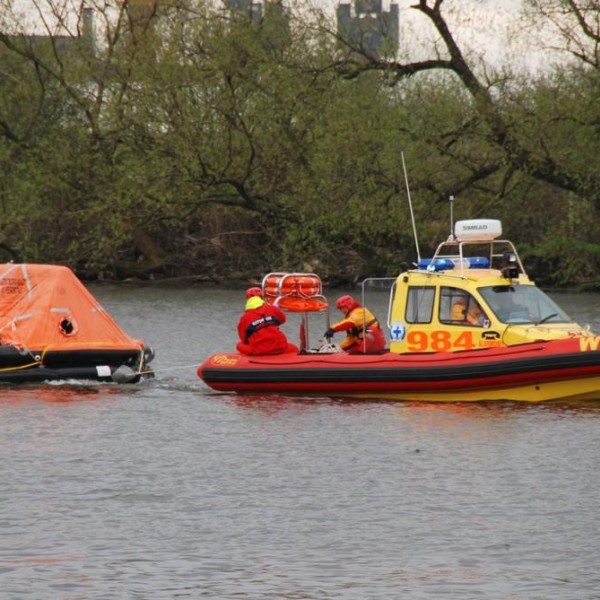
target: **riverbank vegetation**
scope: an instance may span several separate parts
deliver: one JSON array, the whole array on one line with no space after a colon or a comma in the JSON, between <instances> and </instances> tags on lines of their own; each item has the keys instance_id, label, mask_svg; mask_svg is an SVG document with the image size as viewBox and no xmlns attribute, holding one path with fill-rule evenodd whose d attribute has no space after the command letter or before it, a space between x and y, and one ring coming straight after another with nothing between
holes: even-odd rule
<instances>
[{"instance_id":1,"label":"riverbank vegetation","mask_svg":"<svg viewBox=\"0 0 600 600\"><path fill-rule=\"evenodd\" d=\"M423 257L450 233L448 199L454 197L454 218L501 218L506 236L516 241L536 280L547 286L595 286L600 280L600 70L598 8L573 0L537 0L526 3L535 27L555 25L554 47L571 58L533 75L466 56L446 18L444 0L419 0L412 8L432 27L437 39L425 60L374 57L338 38L329 19L318 12L290 12L290 21L234 19L199 2L160 3L149 19L134 21L131 13L99 11L103 44L99 51L80 44L75 52L62 52L58 37L42 43L11 29L9 10L0 19L0 248L4 259L68 264L84 279L191 277L208 281L253 280L270 271L312 271L333 284L348 284L367 276L393 275L416 258L403 158ZM68 35L79 40L77 23Z\"/></svg>"}]
</instances>

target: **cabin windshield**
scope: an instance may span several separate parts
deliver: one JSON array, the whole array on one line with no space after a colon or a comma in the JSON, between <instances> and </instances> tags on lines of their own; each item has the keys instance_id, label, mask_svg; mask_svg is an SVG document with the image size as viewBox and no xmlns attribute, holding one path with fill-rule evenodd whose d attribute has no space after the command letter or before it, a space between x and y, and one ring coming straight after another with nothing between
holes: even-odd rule
<instances>
[{"instance_id":1,"label":"cabin windshield","mask_svg":"<svg viewBox=\"0 0 600 600\"><path fill-rule=\"evenodd\" d=\"M509 285L505 286L494 286L479 288L479 291L499 320L507 324L522 323L532 323L536 324L549 323L572 322L569 316L542 291L538 287L518 285L514 286Z\"/></svg>"}]
</instances>

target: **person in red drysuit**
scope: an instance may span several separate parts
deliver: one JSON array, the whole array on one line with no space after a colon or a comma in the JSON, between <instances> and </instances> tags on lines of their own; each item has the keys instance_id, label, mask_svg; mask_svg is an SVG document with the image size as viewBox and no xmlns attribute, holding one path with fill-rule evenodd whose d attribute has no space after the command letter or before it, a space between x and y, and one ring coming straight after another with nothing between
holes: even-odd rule
<instances>
[{"instance_id":1,"label":"person in red drysuit","mask_svg":"<svg viewBox=\"0 0 600 600\"><path fill-rule=\"evenodd\" d=\"M350 295L345 295L336 300L336 306L344 315L344 319L332 325L325 333L325 338L332 338L334 333L340 331L346 331L346 337L339 345L345 352L377 353L383 351L386 345L386 339L380 328L377 320L373 314Z\"/></svg>"},{"instance_id":2,"label":"person in red drysuit","mask_svg":"<svg viewBox=\"0 0 600 600\"><path fill-rule=\"evenodd\" d=\"M240 339L236 347L239 353L250 355L270 355L288 353L299 353L298 347L288 341L286 336L278 327L286 321L286 316L279 308L264 301L259 295L251 294L252 287L247 293L247 299L244 312L238 323L238 334Z\"/></svg>"}]
</instances>

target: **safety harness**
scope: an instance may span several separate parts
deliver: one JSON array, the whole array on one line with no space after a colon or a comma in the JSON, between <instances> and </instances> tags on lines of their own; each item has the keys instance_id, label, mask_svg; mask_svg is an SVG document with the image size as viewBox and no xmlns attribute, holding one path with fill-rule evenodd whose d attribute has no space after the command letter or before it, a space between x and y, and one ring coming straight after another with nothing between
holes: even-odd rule
<instances>
[{"instance_id":1,"label":"safety harness","mask_svg":"<svg viewBox=\"0 0 600 600\"><path fill-rule=\"evenodd\" d=\"M245 336L245 343L248 343L250 336L254 334L257 331L265 327L270 326L277 326L281 325L280 321L275 317L270 315L266 315L252 321L246 329Z\"/></svg>"},{"instance_id":2,"label":"safety harness","mask_svg":"<svg viewBox=\"0 0 600 600\"><path fill-rule=\"evenodd\" d=\"M368 330L368 328L375 324L376 324L379 329L379 324L376 318L370 321L366 322L362 327L356 327L351 329L350 331L354 337L361 339Z\"/></svg>"}]
</instances>

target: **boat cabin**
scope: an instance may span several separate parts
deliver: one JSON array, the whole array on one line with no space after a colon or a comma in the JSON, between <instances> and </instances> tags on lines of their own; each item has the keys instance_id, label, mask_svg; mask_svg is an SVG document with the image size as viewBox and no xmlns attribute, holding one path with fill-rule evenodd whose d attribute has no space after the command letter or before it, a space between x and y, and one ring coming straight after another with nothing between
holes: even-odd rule
<instances>
[{"instance_id":1,"label":"boat cabin","mask_svg":"<svg viewBox=\"0 0 600 600\"><path fill-rule=\"evenodd\" d=\"M584 330L575 322L530 280L512 242L501 238L502 228L499 220L482 219L456 222L453 235L446 241L440 244L432 258L419 260L415 268L400 274L392 291L388 321L390 336L390 350L394 353L456 351L488 347L506 346L533 341L564 338L574 334L581 335Z\"/></svg>"}]
</instances>

